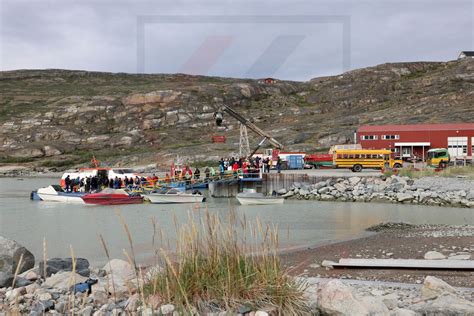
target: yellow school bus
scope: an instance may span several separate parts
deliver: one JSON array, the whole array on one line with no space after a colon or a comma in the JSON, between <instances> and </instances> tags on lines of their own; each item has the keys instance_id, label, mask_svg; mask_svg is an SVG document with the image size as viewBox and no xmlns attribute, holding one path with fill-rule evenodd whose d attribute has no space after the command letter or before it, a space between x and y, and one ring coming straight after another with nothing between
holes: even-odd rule
<instances>
[{"instance_id":1,"label":"yellow school bus","mask_svg":"<svg viewBox=\"0 0 474 316\"><path fill-rule=\"evenodd\" d=\"M392 152L389 150L370 150L359 149L355 150L337 150L333 156L333 164L335 168L345 168L350 169L354 172L361 172L364 168L371 169L394 168L401 168L403 164L402 160L397 160L393 159Z\"/></svg>"}]
</instances>

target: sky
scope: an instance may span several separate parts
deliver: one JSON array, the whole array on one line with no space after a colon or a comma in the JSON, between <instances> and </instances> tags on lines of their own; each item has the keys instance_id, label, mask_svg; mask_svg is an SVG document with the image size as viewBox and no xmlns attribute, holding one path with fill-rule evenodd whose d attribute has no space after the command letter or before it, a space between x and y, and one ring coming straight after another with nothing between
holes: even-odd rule
<instances>
[{"instance_id":1,"label":"sky","mask_svg":"<svg viewBox=\"0 0 474 316\"><path fill-rule=\"evenodd\" d=\"M228 77L251 78L271 77L302 81L321 76L334 75L350 70L390 62L431 61L446 61L456 59L461 50L474 50L474 0L389 0L358 1L342 0L321 1L275 0L162 0L155 1L95 0L0 0L0 70L58 68L97 71L137 73L184 73Z\"/></svg>"}]
</instances>

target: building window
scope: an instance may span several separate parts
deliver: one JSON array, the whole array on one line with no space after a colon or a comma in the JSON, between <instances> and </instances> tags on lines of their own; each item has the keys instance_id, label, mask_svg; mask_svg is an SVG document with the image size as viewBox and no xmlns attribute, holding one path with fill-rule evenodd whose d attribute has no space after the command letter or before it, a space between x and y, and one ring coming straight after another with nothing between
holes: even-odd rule
<instances>
[{"instance_id":1,"label":"building window","mask_svg":"<svg viewBox=\"0 0 474 316\"><path fill-rule=\"evenodd\" d=\"M361 138L361 140L377 140L378 138L378 136L376 135L362 135Z\"/></svg>"},{"instance_id":2,"label":"building window","mask_svg":"<svg viewBox=\"0 0 474 316\"><path fill-rule=\"evenodd\" d=\"M382 139L385 140L396 140L400 139L399 135L382 135Z\"/></svg>"}]
</instances>

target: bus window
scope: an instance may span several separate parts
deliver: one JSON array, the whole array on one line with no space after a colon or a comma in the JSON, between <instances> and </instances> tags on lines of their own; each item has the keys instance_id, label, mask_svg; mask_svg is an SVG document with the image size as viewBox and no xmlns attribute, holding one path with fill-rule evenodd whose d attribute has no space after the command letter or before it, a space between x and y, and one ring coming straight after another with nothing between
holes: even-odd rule
<instances>
[{"instance_id":1,"label":"bus window","mask_svg":"<svg viewBox=\"0 0 474 316\"><path fill-rule=\"evenodd\" d=\"M384 154L384 160L390 160L390 155L386 154L385 156Z\"/></svg>"},{"instance_id":2,"label":"bus window","mask_svg":"<svg viewBox=\"0 0 474 316\"><path fill-rule=\"evenodd\" d=\"M354 155L353 154L349 154L348 157L350 159L354 159Z\"/></svg>"},{"instance_id":3,"label":"bus window","mask_svg":"<svg viewBox=\"0 0 474 316\"><path fill-rule=\"evenodd\" d=\"M355 159L360 159L360 155L358 154L356 154L355 157Z\"/></svg>"},{"instance_id":4,"label":"bus window","mask_svg":"<svg viewBox=\"0 0 474 316\"><path fill-rule=\"evenodd\" d=\"M337 159L342 159L342 155L341 154L337 154Z\"/></svg>"},{"instance_id":5,"label":"bus window","mask_svg":"<svg viewBox=\"0 0 474 316\"><path fill-rule=\"evenodd\" d=\"M343 156L343 159L347 159L348 157L347 153L346 155L345 153Z\"/></svg>"}]
</instances>

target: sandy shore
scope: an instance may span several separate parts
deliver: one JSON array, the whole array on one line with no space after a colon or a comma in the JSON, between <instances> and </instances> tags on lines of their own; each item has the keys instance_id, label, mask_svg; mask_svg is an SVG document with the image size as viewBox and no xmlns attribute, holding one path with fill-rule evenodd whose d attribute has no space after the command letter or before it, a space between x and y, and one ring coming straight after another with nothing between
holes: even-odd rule
<instances>
[{"instance_id":1,"label":"sandy shore","mask_svg":"<svg viewBox=\"0 0 474 316\"><path fill-rule=\"evenodd\" d=\"M326 245L299 250L282 254L282 261L290 270L293 275L301 275L311 277L398 282L420 284L426 276L430 275L438 277L454 286L465 287L472 287L474 283L474 272L464 271L420 270L405 269L401 270L371 269L329 269L320 265L324 260L337 261L341 258L371 258L386 259L390 258L411 259L423 259L426 252L431 251L437 251L448 257L458 253L469 254L474 260L474 226L446 226L432 225L410 226L401 225L393 227L379 227L378 232L372 236L349 240Z\"/></svg>"}]
</instances>

